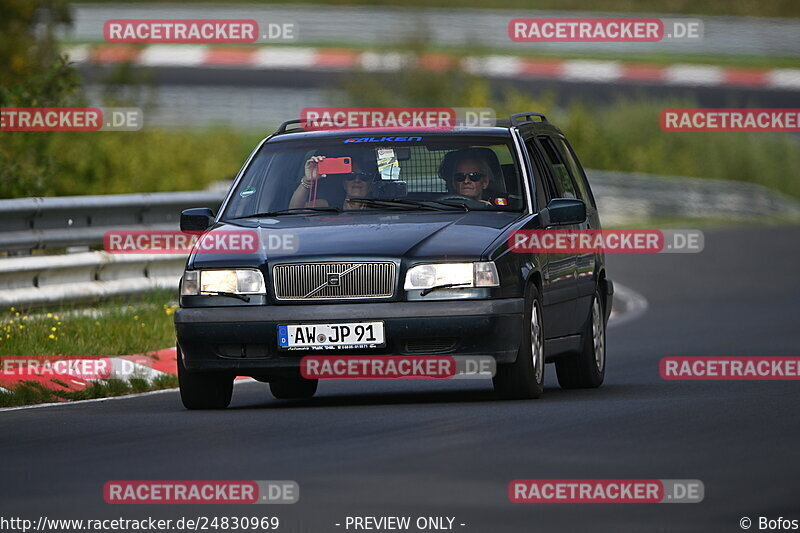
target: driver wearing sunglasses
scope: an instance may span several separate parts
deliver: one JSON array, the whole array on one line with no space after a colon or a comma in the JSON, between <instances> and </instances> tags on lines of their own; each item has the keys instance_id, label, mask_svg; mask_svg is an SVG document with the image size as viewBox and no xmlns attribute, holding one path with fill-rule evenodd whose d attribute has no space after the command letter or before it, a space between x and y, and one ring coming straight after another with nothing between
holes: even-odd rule
<instances>
[{"instance_id":1,"label":"driver wearing sunglasses","mask_svg":"<svg viewBox=\"0 0 800 533\"><path fill-rule=\"evenodd\" d=\"M490 205L492 204L483 198L484 191L488 188L491 181L492 174L488 164L485 160L470 157L466 157L456 162L451 179L452 187L453 191L460 195L465 196Z\"/></svg>"},{"instance_id":2,"label":"driver wearing sunglasses","mask_svg":"<svg viewBox=\"0 0 800 533\"><path fill-rule=\"evenodd\" d=\"M345 174L337 174L341 181L344 192L344 197L342 208L348 210L364 208L364 204L350 201L351 199L368 197L376 174L368 171L367 166L358 159L352 157L352 172ZM324 207L332 205L328 200L316 196L317 186L321 176L317 169L320 161L325 159L324 155L315 155L308 159L304 166L304 174L290 201L289 208L314 207Z\"/></svg>"}]
</instances>

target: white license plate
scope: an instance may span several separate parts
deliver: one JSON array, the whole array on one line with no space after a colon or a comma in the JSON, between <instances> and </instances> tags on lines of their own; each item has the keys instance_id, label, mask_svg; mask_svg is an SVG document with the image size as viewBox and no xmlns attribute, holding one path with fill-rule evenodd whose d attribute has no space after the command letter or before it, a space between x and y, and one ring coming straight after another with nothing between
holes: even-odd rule
<instances>
[{"instance_id":1,"label":"white license plate","mask_svg":"<svg viewBox=\"0 0 800 533\"><path fill-rule=\"evenodd\" d=\"M314 349L378 348L385 345L384 330L384 322L378 321L374 322L361 322L322 324L306 324L278 325L278 339L280 348L289 350Z\"/></svg>"}]
</instances>

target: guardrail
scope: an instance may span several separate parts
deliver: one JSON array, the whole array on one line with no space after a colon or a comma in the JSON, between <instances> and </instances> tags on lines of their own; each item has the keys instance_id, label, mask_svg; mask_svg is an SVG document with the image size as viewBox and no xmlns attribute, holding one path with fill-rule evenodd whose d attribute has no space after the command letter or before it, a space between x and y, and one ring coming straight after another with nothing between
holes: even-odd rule
<instances>
[{"instance_id":1,"label":"guardrail","mask_svg":"<svg viewBox=\"0 0 800 533\"><path fill-rule=\"evenodd\" d=\"M0 250L13 256L0 259L0 306L36 306L59 301L70 302L102 299L114 296L132 294L158 288L176 288L186 259L186 255L118 255L89 249L102 245L104 233L114 230L178 230L180 211L186 208L204 206L216 209L224 198L225 190L39 198L0 200ZM27 255L35 251L51 252L61 248L73 253Z\"/></svg>"},{"instance_id":2,"label":"guardrail","mask_svg":"<svg viewBox=\"0 0 800 533\"><path fill-rule=\"evenodd\" d=\"M225 194L223 189L208 191L17 199L0 201L0 252L6 252L10 257L0 257L0 306L34 306L61 301L95 300L140 292L156 288L176 288L186 259L185 255L141 255L113 254L89 249L102 245L104 233L111 230L178 230L180 210L191 207L218 207ZM773 216L800 217L800 203L761 186L729 181L587 170L604 226L613 226L654 218L716 218L739 219ZM64 248L69 253L50 253Z\"/></svg>"},{"instance_id":3,"label":"guardrail","mask_svg":"<svg viewBox=\"0 0 800 533\"><path fill-rule=\"evenodd\" d=\"M0 251L28 251L36 249L55 249L76 246L94 246L102 244L103 234L110 230L149 229L160 230L177 228L181 210L199 206L218 207L224 197L224 191L192 191L180 192L36 198L0 200Z\"/></svg>"},{"instance_id":4,"label":"guardrail","mask_svg":"<svg viewBox=\"0 0 800 533\"><path fill-rule=\"evenodd\" d=\"M186 260L186 255L117 255L97 251L57 255L40 255L0 259L0 306L18 306L33 307L55 302L75 302L87 300L99 300L115 296L133 294L159 288L176 289Z\"/></svg>"},{"instance_id":5,"label":"guardrail","mask_svg":"<svg viewBox=\"0 0 800 533\"><path fill-rule=\"evenodd\" d=\"M603 225L608 226L633 223L650 219L710 219L753 220L779 216L792 217L800 216L800 202L763 186L742 182L716 179L658 175L642 173L628 173L586 169L595 196Z\"/></svg>"}]
</instances>

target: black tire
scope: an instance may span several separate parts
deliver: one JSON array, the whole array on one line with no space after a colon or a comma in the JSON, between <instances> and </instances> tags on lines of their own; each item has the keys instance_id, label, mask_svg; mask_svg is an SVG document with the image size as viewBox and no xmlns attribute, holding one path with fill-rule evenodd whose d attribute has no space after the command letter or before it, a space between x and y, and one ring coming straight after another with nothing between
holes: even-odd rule
<instances>
[{"instance_id":1,"label":"black tire","mask_svg":"<svg viewBox=\"0 0 800 533\"><path fill-rule=\"evenodd\" d=\"M277 399L307 399L313 397L317 390L318 384L318 379L307 379L301 377L272 381L269 384L272 395Z\"/></svg>"},{"instance_id":2,"label":"black tire","mask_svg":"<svg viewBox=\"0 0 800 533\"><path fill-rule=\"evenodd\" d=\"M229 405L232 397L233 383L233 376L226 373L214 372L188 372L183 365L182 353L178 347L177 356L178 377L181 399L185 408L193 410L198 409L224 409Z\"/></svg>"},{"instance_id":3,"label":"black tire","mask_svg":"<svg viewBox=\"0 0 800 533\"><path fill-rule=\"evenodd\" d=\"M580 353L573 356L559 358L556 362L556 371L559 384L563 389L596 388L603 384L606 367L606 325L604 303L598 288L594 295L582 337L582 347Z\"/></svg>"},{"instance_id":4,"label":"black tire","mask_svg":"<svg viewBox=\"0 0 800 533\"><path fill-rule=\"evenodd\" d=\"M526 311L524 317L522 341L515 363L498 364L496 374L493 379L494 391L503 399L532 399L539 398L544 388L544 372L545 366L544 337L541 299L537 289L534 285L530 285L526 299Z\"/></svg>"}]
</instances>

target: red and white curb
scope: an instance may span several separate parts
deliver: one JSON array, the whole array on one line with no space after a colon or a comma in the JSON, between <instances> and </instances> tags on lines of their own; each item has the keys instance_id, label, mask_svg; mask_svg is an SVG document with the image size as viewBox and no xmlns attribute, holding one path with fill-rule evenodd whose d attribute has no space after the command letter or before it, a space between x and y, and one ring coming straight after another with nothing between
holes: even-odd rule
<instances>
[{"instance_id":1,"label":"red and white curb","mask_svg":"<svg viewBox=\"0 0 800 533\"><path fill-rule=\"evenodd\" d=\"M0 384L4 393L25 382L33 382L46 389L63 392L84 390L94 382L103 381L98 378L89 378L80 370L85 367L82 363L91 366L97 362L97 357L64 356L63 358L71 363L64 366L63 370L56 373L39 365L10 371L0 371ZM140 378L151 380L160 375L177 374L176 349L171 348L145 354L127 356L107 357L111 364L110 372L102 379L115 379L128 380L132 378ZM19 357L14 359L31 360L34 357ZM8 360L14 356L3 356Z\"/></svg>"},{"instance_id":2,"label":"red and white curb","mask_svg":"<svg viewBox=\"0 0 800 533\"><path fill-rule=\"evenodd\" d=\"M468 57L459 59L447 54L423 54L419 56L401 53L379 53L354 50L296 47L225 47L205 45L78 45L66 47L64 51L74 63L107 64L125 62L152 67L230 67L272 70L362 70L376 72L395 72L412 65L432 71L445 71L459 63L462 68L473 74L502 78L528 78L607 83L621 81L662 84L676 86L726 86L783 89L800 89L800 68L741 68L688 64L658 65L605 60L568 60L498 55Z\"/></svg>"},{"instance_id":3,"label":"red and white curb","mask_svg":"<svg viewBox=\"0 0 800 533\"><path fill-rule=\"evenodd\" d=\"M81 363L87 363L90 367L97 362L98 357L75 356L64 356L58 359L68 360L70 364L64 366L63 370L56 373L49 369L45 369L39 364L34 367L29 366L21 369L0 372L0 392L13 392L13 388L25 382L33 382L46 389L65 392L83 390L93 383L111 379L117 379L127 381L133 378L152 380L161 375L177 375L177 358L176 347L143 354L124 356L112 356L105 358L111 365L110 371L101 378L89 378L81 369L86 367ZM34 360L34 357L2 356L7 359ZM237 381L250 379L245 377L236 377ZM56 359L56 355L49 358Z\"/></svg>"}]
</instances>

